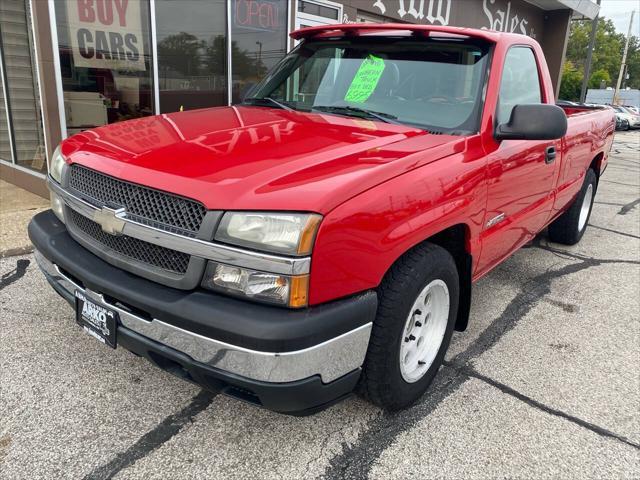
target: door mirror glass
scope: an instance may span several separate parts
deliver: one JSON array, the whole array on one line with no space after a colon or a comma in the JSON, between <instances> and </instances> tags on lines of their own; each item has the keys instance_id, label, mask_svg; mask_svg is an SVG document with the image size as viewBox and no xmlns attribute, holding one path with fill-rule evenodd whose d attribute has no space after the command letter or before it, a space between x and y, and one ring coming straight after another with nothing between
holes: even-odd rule
<instances>
[{"instance_id":1,"label":"door mirror glass","mask_svg":"<svg viewBox=\"0 0 640 480\"><path fill-rule=\"evenodd\" d=\"M545 104L526 104L524 105L516 105L513 109L509 121L498 125L495 135L496 140L552 140L561 138L566 134L567 128L567 118L563 109L555 105Z\"/></svg>"}]
</instances>

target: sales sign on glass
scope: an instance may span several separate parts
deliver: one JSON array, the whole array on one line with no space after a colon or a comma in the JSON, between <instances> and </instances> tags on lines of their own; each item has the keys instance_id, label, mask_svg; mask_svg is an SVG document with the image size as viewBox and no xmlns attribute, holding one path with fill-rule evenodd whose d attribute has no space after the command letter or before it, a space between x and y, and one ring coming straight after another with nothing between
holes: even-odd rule
<instances>
[{"instance_id":1,"label":"sales sign on glass","mask_svg":"<svg viewBox=\"0 0 640 480\"><path fill-rule=\"evenodd\" d=\"M383 59L371 54L364 59L355 75L345 96L345 101L356 103L362 103L366 102L375 90L385 68L385 64Z\"/></svg>"},{"instance_id":2,"label":"sales sign on glass","mask_svg":"<svg viewBox=\"0 0 640 480\"><path fill-rule=\"evenodd\" d=\"M76 67L102 68L106 69L146 71L140 5L140 1L120 0L67 0L67 12L74 63Z\"/></svg>"}]
</instances>

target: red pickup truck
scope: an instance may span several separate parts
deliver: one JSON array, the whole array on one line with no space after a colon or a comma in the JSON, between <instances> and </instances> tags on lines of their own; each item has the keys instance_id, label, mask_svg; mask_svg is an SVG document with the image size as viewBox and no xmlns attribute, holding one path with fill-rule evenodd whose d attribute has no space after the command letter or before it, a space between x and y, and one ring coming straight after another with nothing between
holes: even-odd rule
<instances>
[{"instance_id":1,"label":"red pickup truck","mask_svg":"<svg viewBox=\"0 0 640 480\"><path fill-rule=\"evenodd\" d=\"M54 289L76 308L76 321L85 331L110 347L121 346L184 379L275 411L296 414L312 413L356 392L390 411L408 406L427 390L442 362L454 330L465 331L469 317L472 284L548 226L550 240L575 245L585 232L599 178L605 170L615 128L614 110L606 108L561 108L555 105L551 80L539 44L526 36L460 28L400 24L380 25L356 24L306 28L291 35L301 42L238 105L159 115L84 131L63 141L50 163L51 210L36 215L28 228L39 265Z\"/></svg>"}]
</instances>

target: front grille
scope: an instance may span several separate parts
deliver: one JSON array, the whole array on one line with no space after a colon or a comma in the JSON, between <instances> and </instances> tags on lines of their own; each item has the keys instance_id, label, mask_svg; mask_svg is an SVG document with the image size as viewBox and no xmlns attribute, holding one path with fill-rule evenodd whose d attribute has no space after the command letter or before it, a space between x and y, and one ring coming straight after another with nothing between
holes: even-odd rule
<instances>
[{"instance_id":1,"label":"front grille","mask_svg":"<svg viewBox=\"0 0 640 480\"><path fill-rule=\"evenodd\" d=\"M100 208L105 205L114 208L122 207L126 208L128 218L137 222L189 236L194 237L198 232L206 212L204 205L193 200L117 179L78 165L72 165L69 171L68 183L69 187L88 199L92 203Z\"/></svg>"},{"instance_id":2,"label":"front grille","mask_svg":"<svg viewBox=\"0 0 640 480\"><path fill-rule=\"evenodd\" d=\"M182 275L186 274L191 256L187 254L166 248L131 237L125 236L115 236L105 233L99 224L87 218L73 210L69 209L71 222L79 231L99 244L113 250L119 254L139 262Z\"/></svg>"}]
</instances>

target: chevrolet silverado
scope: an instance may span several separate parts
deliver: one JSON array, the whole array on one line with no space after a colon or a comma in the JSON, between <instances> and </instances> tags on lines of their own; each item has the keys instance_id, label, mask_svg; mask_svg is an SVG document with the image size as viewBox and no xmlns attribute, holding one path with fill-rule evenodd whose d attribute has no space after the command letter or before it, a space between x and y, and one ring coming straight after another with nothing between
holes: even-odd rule
<instances>
[{"instance_id":1,"label":"chevrolet silverado","mask_svg":"<svg viewBox=\"0 0 640 480\"><path fill-rule=\"evenodd\" d=\"M164 114L127 121L84 131L63 141L51 158L49 179L52 209L35 216L28 227L38 264L52 287L74 307L78 326L107 346L124 348L189 381L278 412L309 415L356 392L389 411L407 407L424 394L440 368L454 330L464 331L469 320L472 285L544 229L553 242L577 244L586 230L598 182L606 167L615 127L614 111L605 107L558 107L542 50L534 39L521 35L451 27L399 24L359 24L311 27L291 33L299 43L238 105Z\"/></svg>"}]
</instances>

